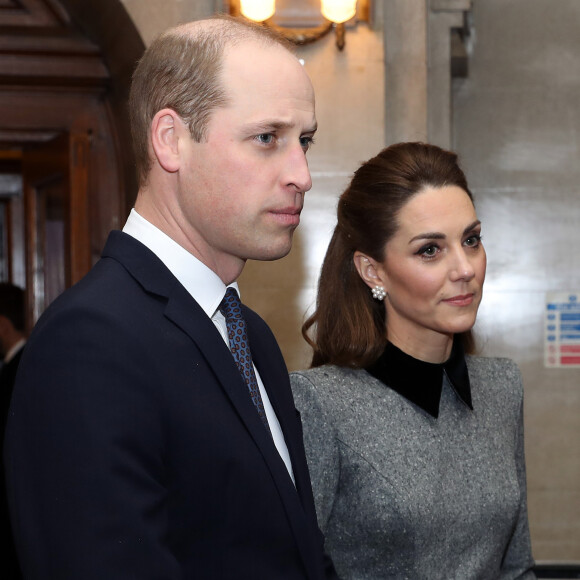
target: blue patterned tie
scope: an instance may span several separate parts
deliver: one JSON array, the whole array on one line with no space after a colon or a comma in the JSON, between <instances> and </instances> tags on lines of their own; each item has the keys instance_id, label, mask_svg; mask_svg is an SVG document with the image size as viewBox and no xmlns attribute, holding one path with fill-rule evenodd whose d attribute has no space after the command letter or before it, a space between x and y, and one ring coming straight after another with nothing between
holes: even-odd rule
<instances>
[{"instance_id":1,"label":"blue patterned tie","mask_svg":"<svg viewBox=\"0 0 580 580\"><path fill-rule=\"evenodd\" d=\"M269 427L253 366L251 353L246 328L246 322L242 315L241 302L236 290L230 287L227 291L220 305L220 310L226 319L230 348L238 368L244 379L248 387L253 402L263 423L269 431Z\"/></svg>"}]
</instances>

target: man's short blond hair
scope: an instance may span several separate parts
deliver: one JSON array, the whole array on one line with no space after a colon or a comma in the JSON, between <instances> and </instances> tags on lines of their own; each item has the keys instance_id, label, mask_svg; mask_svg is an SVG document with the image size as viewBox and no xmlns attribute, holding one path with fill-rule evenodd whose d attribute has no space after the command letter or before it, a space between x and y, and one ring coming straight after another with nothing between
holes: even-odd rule
<instances>
[{"instance_id":1,"label":"man's short blond hair","mask_svg":"<svg viewBox=\"0 0 580 580\"><path fill-rule=\"evenodd\" d=\"M165 108L173 109L188 126L193 139L199 142L205 140L208 122L214 110L225 105L229 99L220 80L224 50L228 47L249 40L257 40L266 44L276 43L292 51L291 45L281 37L267 28L242 19L221 15L209 19L192 22L170 29L159 36L147 49L140 60L133 75L129 101L129 108L134 152L139 183L146 183L151 164L149 152L149 134L151 122L156 113Z\"/></svg>"}]
</instances>

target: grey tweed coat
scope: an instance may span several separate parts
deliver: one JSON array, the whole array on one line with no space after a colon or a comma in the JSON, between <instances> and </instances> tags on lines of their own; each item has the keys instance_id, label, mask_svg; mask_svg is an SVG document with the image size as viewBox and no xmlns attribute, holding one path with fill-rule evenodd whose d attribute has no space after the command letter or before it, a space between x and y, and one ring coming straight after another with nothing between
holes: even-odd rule
<instances>
[{"instance_id":1,"label":"grey tweed coat","mask_svg":"<svg viewBox=\"0 0 580 580\"><path fill-rule=\"evenodd\" d=\"M348 580L402 579L417 580L463 580L534 579L528 523L523 438L523 393L521 376L516 364L507 359L467 357L474 411L461 402L445 377L438 418L433 417L365 371L326 366L290 374L296 405L302 416L305 443L320 526L326 537L326 548L341 578Z\"/></svg>"}]
</instances>

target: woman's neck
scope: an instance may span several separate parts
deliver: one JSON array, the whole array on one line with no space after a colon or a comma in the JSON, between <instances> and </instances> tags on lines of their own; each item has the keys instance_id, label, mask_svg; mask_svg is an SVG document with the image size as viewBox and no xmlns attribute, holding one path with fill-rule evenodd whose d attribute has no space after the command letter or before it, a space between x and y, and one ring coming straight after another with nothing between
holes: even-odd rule
<instances>
[{"instance_id":1,"label":"woman's neck","mask_svg":"<svg viewBox=\"0 0 580 580\"><path fill-rule=\"evenodd\" d=\"M442 363L448 360L451 354L453 343L453 334L443 334L430 331L423 333L419 336L415 336L398 332L394 329L387 328L387 338L391 343L405 353L421 361L432 363Z\"/></svg>"}]
</instances>

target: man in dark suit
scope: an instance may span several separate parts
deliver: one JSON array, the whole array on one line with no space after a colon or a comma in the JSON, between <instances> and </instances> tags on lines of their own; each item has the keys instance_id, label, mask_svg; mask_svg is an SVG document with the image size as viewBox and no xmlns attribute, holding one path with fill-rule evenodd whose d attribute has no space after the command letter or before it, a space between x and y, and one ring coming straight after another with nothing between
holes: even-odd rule
<instances>
[{"instance_id":1,"label":"man in dark suit","mask_svg":"<svg viewBox=\"0 0 580 580\"><path fill-rule=\"evenodd\" d=\"M26 340L25 327L25 306L24 291L19 287L8 282L0 282L0 353L2 357L2 365L0 369L0 381L1 445L0 450L3 449L6 422L17 370ZM0 530L2 539L2 556L0 560L0 576L5 580L20 580L22 576L19 567L13 541L7 506L4 467L2 461L0 483Z\"/></svg>"},{"instance_id":2,"label":"man in dark suit","mask_svg":"<svg viewBox=\"0 0 580 580\"><path fill-rule=\"evenodd\" d=\"M279 580L335 578L332 565L323 555L323 540L317 527L299 420L295 409L284 362L270 329L255 313L242 306L256 377L248 370L252 397L232 354L239 350L231 324L232 313L222 301L226 294L237 300L237 279L247 259L274 260L287 254L311 180L305 156L316 128L313 88L296 56L265 29L222 17L186 24L164 34L147 49L133 77L130 108L140 186L135 206L123 231L111 233L101 259L82 281L56 300L38 322L27 344L14 394L7 436L7 467L13 528L25 578L62 580L191 579Z\"/></svg>"}]
</instances>

